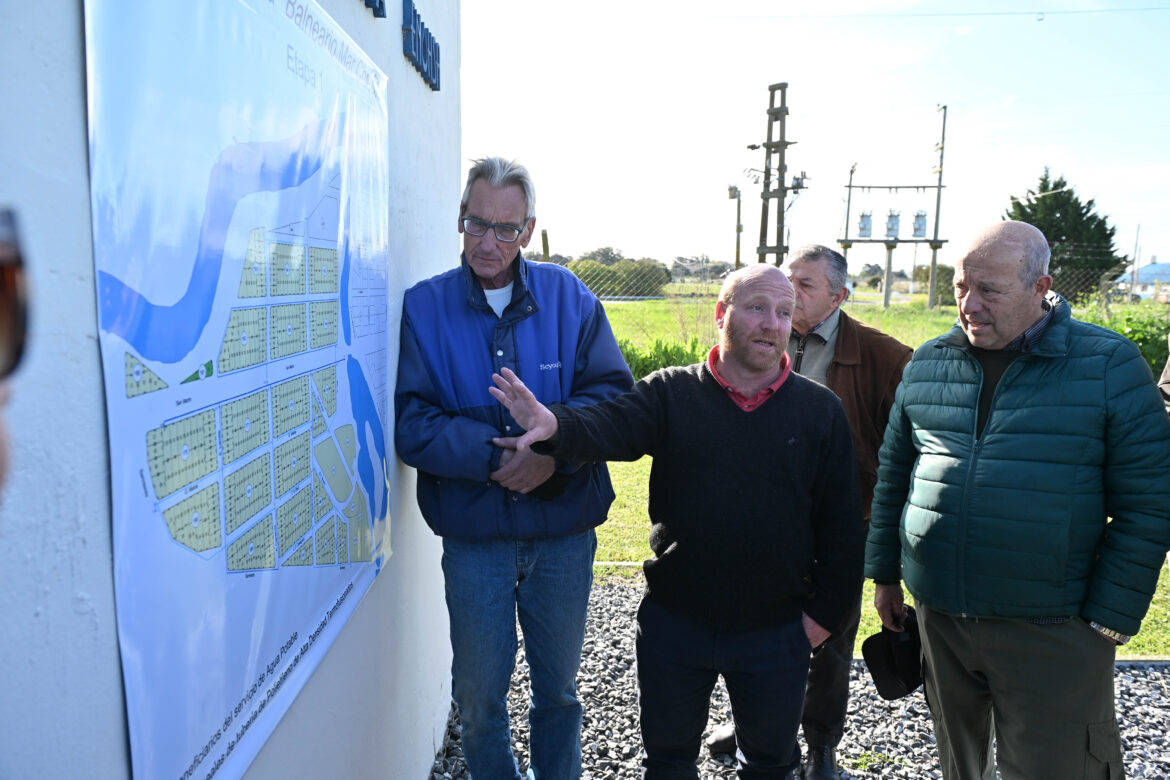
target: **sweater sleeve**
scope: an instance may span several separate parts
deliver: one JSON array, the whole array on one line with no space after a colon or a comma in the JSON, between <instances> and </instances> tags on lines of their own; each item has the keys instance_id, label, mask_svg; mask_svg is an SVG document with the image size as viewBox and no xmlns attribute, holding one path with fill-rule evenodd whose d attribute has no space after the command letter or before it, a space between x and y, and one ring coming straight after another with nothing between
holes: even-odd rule
<instances>
[{"instance_id":1,"label":"sweater sleeve","mask_svg":"<svg viewBox=\"0 0 1170 780\"><path fill-rule=\"evenodd\" d=\"M661 439L662 407L658 393L663 390L660 373L656 373L636 383L632 390L613 399L588 406L576 408L562 404L550 406L558 421L558 436L555 442L534 446L534 451L550 453L557 458L574 462L619 461L633 461L647 454L654 455L656 442Z\"/></svg>"},{"instance_id":2,"label":"sweater sleeve","mask_svg":"<svg viewBox=\"0 0 1170 780\"><path fill-rule=\"evenodd\" d=\"M1105 374L1106 446L1104 482L1109 520L1098 549L1098 556L1081 616L1128 635L1136 634L1151 601L1170 542L1170 422L1153 385L1151 372L1138 350L1130 342L1122 342L1111 356Z\"/></svg>"},{"instance_id":3,"label":"sweater sleeve","mask_svg":"<svg viewBox=\"0 0 1170 780\"><path fill-rule=\"evenodd\" d=\"M612 399L630 390L633 384L632 376L614 336L602 305L591 293L587 293L592 308L582 320L575 360L573 380L569 395L562 404L567 407L578 408L590 406L602 401ZM557 456L557 471L561 473L573 473L580 467L580 463ZM536 448L537 453L544 454L541 448Z\"/></svg>"}]
</instances>

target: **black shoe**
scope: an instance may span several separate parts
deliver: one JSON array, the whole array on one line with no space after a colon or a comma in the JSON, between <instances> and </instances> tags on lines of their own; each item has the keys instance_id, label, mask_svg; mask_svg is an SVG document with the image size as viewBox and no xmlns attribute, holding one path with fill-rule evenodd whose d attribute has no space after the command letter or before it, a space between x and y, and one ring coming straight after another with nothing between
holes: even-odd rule
<instances>
[{"instance_id":1,"label":"black shoe","mask_svg":"<svg viewBox=\"0 0 1170 780\"><path fill-rule=\"evenodd\" d=\"M722 754L734 755L736 751L735 727L733 721L716 728L705 740L709 753L713 755Z\"/></svg>"},{"instance_id":2,"label":"black shoe","mask_svg":"<svg viewBox=\"0 0 1170 780\"><path fill-rule=\"evenodd\" d=\"M839 776L837 772L835 757L835 748L826 746L809 746L807 759L803 766L803 780L838 780Z\"/></svg>"}]
</instances>

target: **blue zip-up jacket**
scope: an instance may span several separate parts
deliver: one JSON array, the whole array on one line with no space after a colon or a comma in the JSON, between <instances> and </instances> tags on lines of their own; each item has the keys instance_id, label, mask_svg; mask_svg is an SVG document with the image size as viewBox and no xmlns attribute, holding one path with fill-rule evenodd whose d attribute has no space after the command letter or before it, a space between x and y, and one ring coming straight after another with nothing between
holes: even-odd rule
<instances>
[{"instance_id":1,"label":"blue zip-up jacket","mask_svg":"<svg viewBox=\"0 0 1170 780\"><path fill-rule=\"evenodd\" d=\"M1152 597L1170 540L1170 422L1161 406L1150 369L1135 346L1115 332L1071 319L1068 302L1058 297L1053 318L1033 350L1016 358L997 384L982 436L976 438L977 410L983 373L960 327L919 347L905 371L885 433L866 552L866 575L882 582L902 579L913 596L930 607L954 615L1015 618L1077 615L1125 634L1136 634Z\"/></svg>"},{"instance_id":2,"label":"blue zip-up jacket","mask_svg":"<svg viewBox=\"0 0 1170 780\"><path fill-rule=\"evenodd\" d=\"M418 469L417 501L425 519L436 535L465 540L549 538L577 533L603 523L614 495L605 464L558 464L556 474L528 495L510 491L488 478L499 466L502 450L491 443L493 437L519 436L524 432L488 391L492 373L507 367L514 371L542 403L584 406L619 395L632 387L633 380L599 301L573 273L555 264L529 262L517 255L511 301L500 318L492 310L464 257L459 267L414 285L405 294L396 394L396 448L403 462Z\"/></svg>"}]
</instances>

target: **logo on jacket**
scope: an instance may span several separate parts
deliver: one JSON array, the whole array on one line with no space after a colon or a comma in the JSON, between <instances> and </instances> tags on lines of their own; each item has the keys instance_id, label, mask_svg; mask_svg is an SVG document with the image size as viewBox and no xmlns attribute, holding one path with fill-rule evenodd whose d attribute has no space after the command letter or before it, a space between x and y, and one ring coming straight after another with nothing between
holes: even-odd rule
<instances>
[{"instance_id":1,"label":"logo on jacket","mask_svg":"<svg viewBox=\"0 0 1170 780\"><path fill-rule=\"evenodd\" d=\"M554 363L543 363L539 366L541 371L547 371L559 369L562 367L562 363L558 361Z\"/></svg>"}]
</instances>

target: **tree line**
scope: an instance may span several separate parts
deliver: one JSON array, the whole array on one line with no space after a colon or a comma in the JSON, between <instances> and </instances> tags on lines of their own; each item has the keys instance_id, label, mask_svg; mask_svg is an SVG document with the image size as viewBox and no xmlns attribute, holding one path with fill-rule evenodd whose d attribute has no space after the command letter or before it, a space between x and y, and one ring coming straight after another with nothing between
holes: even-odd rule
<instances>
[{"instance_id":1,"label":"tree line","mask_svg":"<svg viewBox=\"0 0 1170 780\"><path fill-rule=\"evenodd\" d=\"M1024 221L1040 229L1048 239L1052 252L1050 267L1054 289L1071 300L1079 299L1116 280L1124 273L1128 258L1117 253L1114 247L1115 227L1109 225L1107 218L1096 213L1094 199L1082 201L1063 176L1053 177L1046 166L1035 189L1028 189L1022 197L1011 196L1002 218ZM629 259L618 249L606 246L587 252L576 259L553 253L548 260L565 266L574 273L599 297L660 297L669 283L690 281L717 282L733 268L731 263L711 260L707 255L676 257L669 266L653 258ZM936 294L944 301L952 295L954 268L939 264L936 276ZM878 286L883 274L881 266L867 263L854 277L857 287ZM929 266L923 265L913 268L913 281L924 285L928 283ZM528 251L529 259L544 260L539 252ZM904 280L908 278L903 270L895 275Z\"/></svg>"},{"instance_id":2,"label":"tree line","mask_svg":"<svg viewBox=\"0 0 1170 780\"><path fill-rule=\"evenodd\" d=\"M662 297L667 284L678 281L703 281L720 280L732 267L730 263L717 261L713 262L705 255L693 257L676 257L670 267L653 258L634 259L625 257L621 250L610 247L602 247L583 254L576 259L558 254L550 254L548 261L563 265L576 275L599 297ZM543 260L542 254L530 252L529 259Z\"/></svg>"}]
</instances>

